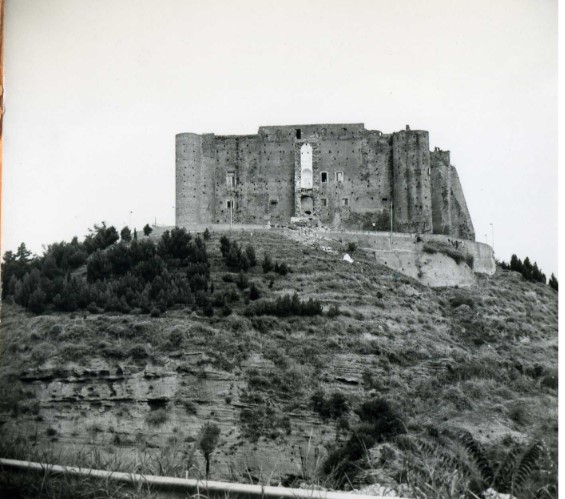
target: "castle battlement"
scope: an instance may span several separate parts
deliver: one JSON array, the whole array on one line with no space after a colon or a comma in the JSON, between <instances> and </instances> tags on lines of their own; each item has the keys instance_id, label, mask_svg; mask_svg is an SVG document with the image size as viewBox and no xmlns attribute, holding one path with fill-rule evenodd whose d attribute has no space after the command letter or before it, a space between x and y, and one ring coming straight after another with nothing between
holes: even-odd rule
<instances>
[{"instance_id":1,"label":"castle battlement","mask_svg":"<svg viewBox=\"0 0 565 499\"><path fill-rule=\"evenodd\" d=\"M474 230L456 170L451 164L449 151L429 150L429 135L427 131L406 129L388 134L375 130L367 130L362 123L349 124L329 124L261 126L256 135L224 135L183 133L176 135L176 225L181 226L233 223L237 224L286 225L292 217L304 217L334 228L362 230L444 234L474 241Z\"/></svg>"}]
</instances>

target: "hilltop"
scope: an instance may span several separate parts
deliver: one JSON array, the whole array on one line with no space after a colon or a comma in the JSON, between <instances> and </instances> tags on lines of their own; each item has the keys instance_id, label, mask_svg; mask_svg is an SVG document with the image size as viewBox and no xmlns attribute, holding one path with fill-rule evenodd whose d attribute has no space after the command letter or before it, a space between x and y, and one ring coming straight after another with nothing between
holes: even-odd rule
<instances>
[{"instance_id":1,"label":"hilltop","mask_svg":"<svg viewBox=\"0 0 565 499\"><path fill-rule=\"evenodd\" d=\"M353 253L354 264L341 260L345 248L333 242L333 252L305 246L275 230L225 233L242 248L252 244L259 264L241 273L227 267L221 252L220 232L205 242L209 265L208 302L178 304L149 315L137 309L126 313L80 309L73 312L46 311L37 316L9 300L2 305L2 345L0 431L6 442L3 454L28 455L35 449L49 447L55 459L75 463L77 450L84 460L95 448L98 460L110 467L183 475L190 457L194 463L189 473L203 473L204 459L193 447L205 422L214 422L220 429L220 441L212 456L212 478L282 483L311 482L338 485L324 474L324 463L330 453L345 448L353 435L370 434L363 408L368 401L386 401L377 408L401 424L380 431L357 462L357 469L349 477L356 488L376 482L410 496L422 482L435 487L458 467L442 458L448 454L472 461L461 448L461 434L469 434L487 449L493 462L518 444L524 448L542 438L547 452L537 460L527 494L545 485L556 486L557 444L557 293L544 284L527 282L516 272L500 269L492 277L480 276L474 287L430 289L379 264L359 250ZM302 304L311 303L312 314L273 316L265 305L285 296ZM266 253L275 263L287 265L291 272L263 271L261 264ZM435 461L437 475L424 476L419 465L424 461ZM87 269L83 264L71 273L78 279L86 279ZM259 296L251 296L252 282Z\"/></svg>"}]
</instances>

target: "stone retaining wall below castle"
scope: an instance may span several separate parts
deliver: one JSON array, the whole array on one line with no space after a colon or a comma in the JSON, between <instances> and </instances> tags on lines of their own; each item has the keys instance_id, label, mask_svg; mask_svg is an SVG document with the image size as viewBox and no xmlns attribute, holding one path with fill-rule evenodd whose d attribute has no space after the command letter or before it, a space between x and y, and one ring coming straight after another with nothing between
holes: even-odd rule
<instances>
[{"instance_id":1,"label":"stone retaining wall below castle","mask_svg":"<svg viewBox=\"0 0 565 499\"><path fill-rule=\"evenodd\" d=\"M469 286L474 284L476 279L475 273L493 275L496 269L493 250L487 244L440 235L420 235L414 234L355 231L331 231L324 234L326 238L346 242L355 242L358 247L373 252L378 262L416 279L425 284L433 287L448 286ZM472 257L472 267L464 261L458 262L447 254L440 251L433 253L424 250L425 243L430 243L454 249L466 257Z\"/></svg>"}]
</instances>

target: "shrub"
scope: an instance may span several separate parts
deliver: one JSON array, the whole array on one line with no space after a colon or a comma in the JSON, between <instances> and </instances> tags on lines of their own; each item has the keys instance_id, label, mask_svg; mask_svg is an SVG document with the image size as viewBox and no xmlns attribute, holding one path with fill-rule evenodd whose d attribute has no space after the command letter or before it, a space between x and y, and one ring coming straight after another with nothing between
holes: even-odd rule
<instances>
[{"instance_id":1,"label":"shrub","mask_svg":"<svg viewBox=\"0 0 565 499\"><path fill-rule=\"evenodd\" d=\"M339 487L351 481L360 469L357 463L373 445L389 440L398 435L405 433L405 427L399 414L395 412L387 401L382 399L372 399L363 403L360 408L355 411L361 419L361 423L354 431L354 435L340 448L330 453L324 464L323 469L326 474L332 473Z\"/></svg>"},{"instance_id":2,"label":"shrub","mask_svg":"<svg viewBox=\"0 0 565 499\"><path fill-rule=\"evenodd\" d=\"M336 305L331 305L328 310L327 312L327 316L331 318L333 318L339 315L340 313L339 307Z\"/></svg>"},{"instance_id":3,"label":"shrub","mask_svg":"<svg viewBox=\"0 0 565 499\"><path fill-rule=\"evenodd\" d=\"M264 273L267 273L273 270L274 266L271 257L266 252L262 263L262 268Z\"/></svg>"},{"instance_id":4,"label":"shrub","mask_svg":"<svg viewBox=\"0 0 565 499\"><path fill-rule=\"evenodd\" d=\"M449 300L451 307L456 308L463 304L467 305L471 308L474 308L474 302L472 298L468 296L466 296L462 294L458 294L454 296Z\"/></svg>"},{"instance_id":5,"label":"shrub","mask_svg":"<svg viewBox=\"0 0 565 499\"><path fill-rule=\"evenodd\" d=\"M210 232L208 228L206 228L203 234L203 239L206 241L210 240L211 236Z\"/></svg>"},{"instance_id":6,"label":"shrub","mask_svg":"<svg viewBox=\"0 0 565 499\"><path fill-rule=\"evenodd\" d=\"M271 315L282 317L295 315L302 316L322 315L322 307L321 303L310 298L307 302L301 301L296 293L293 295L285 295L273 301L265 301L257 302L246 310L246 315L252 316Z\"/></svg>"},{"instance_id":7,"label":"shrub","mask_svg":"<svg viewBox=\"0 0 565 499\"><path fill-rule=\"evenodd\" d=\"M318 413L324 420L328 419L332 419L336 420L349 412L348 400L346 396L340 392L334 392L327 398L322 390L319 390L312 395L311 400L314 411Z\"/></svg>"},{"instance_id":8,"label":"shrub","mask_svg":"<svg viewBox=\"0 0 565 499\"><path fill-rule=\"evenodd\" d=\"M357 244L354 242L349 242L347 245L346 250L349 254L353 254L357 249Z\"/></svg>"},{"instance_id":9,"label":"shrub","mask_svg":"<svg viewBox=\"0 0 565 499\"><path fill-rule=\"evenodd\" d=\"M228 253L229 253L231 244L230 239L225 235L223 235L220 239L220 250L223 257L225 258Z\"/></svg>"},{"instance_id":10,"label":"shrub","mask_svg":"<svg viewBox=\"0 0 565 499\"><path fill-rule=\"evenodd\" d=\"M255 283L252 283L249 290L249 299L254 301L255 300L259 299L261 295L260 292Z\"/></svg>"},{"instance_id":11,"label":"shrub","mask_svg":"<svg viewBox=\"0 0 565 499\"><path fill-rule=\"evenodd\" d=\"M279 273L280 275L285 276L289 271L290 273L290 269L285 262L284 262L280 264L277 262L274 267L275 272Z\"/></svg>"},{"instance_id":12,"label":"shrub","mask_svg":"<svg viewBox=\"0 0 565 499\"><path fill-rule=\"evenodd\" d=\"M184 406L187 413L190 414L196 415L198 412L198 405L193 402L189 400L184 400L182 403L183 407Z\"/></svg>"},{"instance_id":13,"label":"shrub","mask_svg":"<svg viewBox=\"0 0 565 499\"><path fill-rule=\"evenodd\" d=\"M151 426L158 426L164 424L168 419L168 414L165 409L161 408L161 409L152 410L146 417L146 422Z\"/></svg>"},{"instance_id":14,"label":"shrub","mask_svg":"<svg viewBox=\"0 0 565 499\"><path fill-rule=\"evenodd\" d=\"M237 286L240 290L243 290L249 287L250 284L248 279L246 275L241 271L240 272L236 281L235 282Z\"/></svg>"},{"instance_id":15,"label":"shrub","mask_svg":"<svg viewBox=\"0 0 565 499\"><path fill-rule=\"evenodd\" d=\"M253 267L257 265L257 260L255 250L253 246L249 244L248 246L247 244L245 251L247 258L250 267Z\"/></svg>"},{"instance_id":16,"label":"shrub","mask_svg":"<svg viewBox=\"0 0 565 499\"><path fill-rule=\"evenodd\" d=\"M453 259L458 264L462 263L464 260L471 268L473 264L473 259L472 255L469 255L450 245L433 241L424 243L423 247L423 251L430 254L441 253Z\"/></svg>"},{"instance_id":17,"label":"shrub","mask_svg":"<svg viewBox=\"0 0 565 499\"><path fill-rule=\"evenodd\" d=\"M149 236L153 231L153 230L149 224L146 224L143 228L143 232L145 236Z\"/></svg>"},{"instance_id":18,"label":"shrub","mask_svg":"<svg viewBox=\"0 0 565 499\"><path fill-rule=\"evenodd\" d=\"M150 316L156 318L160 317L161 313L161 311L156 307L154 307L151 309Z\"/></svg>"}]
</instances>

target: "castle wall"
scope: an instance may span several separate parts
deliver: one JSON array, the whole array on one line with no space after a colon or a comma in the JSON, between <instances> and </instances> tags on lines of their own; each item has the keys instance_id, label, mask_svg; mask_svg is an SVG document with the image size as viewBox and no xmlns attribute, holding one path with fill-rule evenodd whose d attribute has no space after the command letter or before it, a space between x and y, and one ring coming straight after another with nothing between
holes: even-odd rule
<instances>
[{"instance_id":1,"label":"castle wall","mask_svg":"<svg viewBox=\"0 0 565 499\"><path fill-rule=\"evenodd\" d=\"M383 231L390 230L392 213L393 230L398 232L439 233L462 237L474 237L472 226L456 171L450 164L448 152L429 152L428 132L407 130L390 134L366 130L363 124L334 124L330 125L303 125L260 127L257 135L227 136L181 134L177 135L177 224L186 226L205 223L223 224L286 225L292 217L306 217L332 227L341 229ZM311 147L311 167L304 172L313 179L305 185L302 181L301 148L305 143Z\"/></svg>"},{"instance_id":2,"label":"castle wall","mask_svg":"<svg viewBox=\"0 0 565 499\"><path fill-rule=\"evenodd\" d=\"M344 243L353 242L360 248L374 252L377 262L417 279L423 283L432 287L443 286L465 286L472 285L475 281L474 274L479 273L493 275L496 270L493 249L486 244L442 235L429 234L418 236L414 234L395 233L391 234L359 231L322 232L321 237L340 241ZM440 252L432 254L423 251L424 244L431 241L446 245L455 245L462 254L471 256L473 260L472 269L464 262L457 263L450 257Z\"/></svg>"},{"instance_id":3,"label":"castle wall","mask_svg":"<svg viewBox=\"0 0 565 499\"><path fill-rule=\"evenodd\" d=\"M460 182L458 174L455 167L451 166L451 194L452 198L451 207L451 221L452 221L450 234L456 237L475 241L474 229Z\"/></svg>"}]
</instances>

